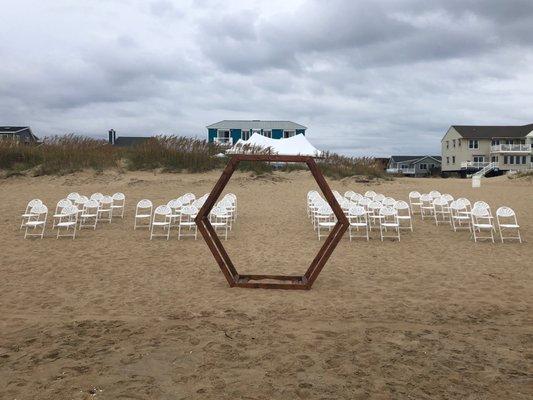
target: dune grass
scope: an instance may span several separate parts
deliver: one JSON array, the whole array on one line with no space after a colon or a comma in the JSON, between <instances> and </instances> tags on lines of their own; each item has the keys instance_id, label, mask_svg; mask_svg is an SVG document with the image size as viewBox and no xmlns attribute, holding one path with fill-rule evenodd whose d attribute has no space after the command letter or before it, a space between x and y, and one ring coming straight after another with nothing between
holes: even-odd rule
<instances>
[{"instance_id":1,"label":"dune grass","mask_svg":"<svg viewBox=\"0 0 533 400\"><path fill-rule=\"evenodd\" d=\"M100 140L74 135L48 137L36 145L28 145L7 141L0 141L0 168L6 171L5 176L14 176L26 173L37 175L61 175L88 169L99 171L108 169L151 170L159 169L166 172L187 172L196 173L224 168L228 160L227 156L219 156L225 151L219 145L198 139L174 136L160 136L154 137L134 147L122 148L110 145L106 140ZM324 158L317 160L324 175L336 179L359 175L363 175L371 178L384 176L383 168L372 158L361 158L347 157L332 153L326 153ZM289 172L293 170L308 169L304 164L286 164L282 166L264 162L240 162L239 171L248 171L258 174L268 173L278 169ZM250 149L256 153L266 153L268 149Z\"/></svg>"}]
</instances>

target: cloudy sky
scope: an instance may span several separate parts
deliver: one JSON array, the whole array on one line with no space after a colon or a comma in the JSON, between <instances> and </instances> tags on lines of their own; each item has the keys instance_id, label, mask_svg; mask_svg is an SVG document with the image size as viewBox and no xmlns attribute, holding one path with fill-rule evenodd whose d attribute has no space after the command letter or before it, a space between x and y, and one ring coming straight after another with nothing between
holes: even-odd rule
<instances>
[{"instance_id":1,"label":"cloudy sky","mask_svg":"<svg viewBox=\"0 0 533 400\"><path fill-rule=\"evenodd\" d=\"M121 135L147 135L159 133L206 137L205 126L223 119L272 119L291 120L308 126L308 137L317 147L351 155L384 155L440 152L440 139L450 124L524 124L533 122L533 0L386 0L267 0L174 0L90 0L18 1L0 0L2 12L0 35L0 125L30 125L39 136L72 132L103 136L112 127Z\"/></svg>"}]
</instances>

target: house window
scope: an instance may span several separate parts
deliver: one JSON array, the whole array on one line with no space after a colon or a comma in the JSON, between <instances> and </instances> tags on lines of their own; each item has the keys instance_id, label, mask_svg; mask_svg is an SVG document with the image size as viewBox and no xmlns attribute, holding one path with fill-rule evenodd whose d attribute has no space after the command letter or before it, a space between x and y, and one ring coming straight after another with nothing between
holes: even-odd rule
<instances>
[{"instance_id":1,"label":"house window","mask_svg":"<svg viewBox=\"0 0 533 400\"><path fill-rule=\"evenodd\" d=\"M270 138L272 137L272 131L270 130L263 130L262 133L263 136Z\"/></svg>"},{"instance_id":2,"label":"house window","mask_svg":"<svg viewBox=\"0 0 533 400\"><path fill-rule=\"evenodd\" d=\"M419 167L421 171L422 170L427 170L427 164L423 163L421 163Z\"/></svg>"},{"instance_id":3,"label":"house window","mask_svg":"<svg viewBox=\"0 0 533 400\"><path fill-rule=\"evenodd\" d=\"M454 139L453 138L452 142L454 149L456 146L456 140Z\"/></svg>"},{"instance_id":4,"label":"house window","mask_svg":"<svg viewBox=\"0 0 533 400\"><path fill-rule=\"evenodd\" d=\"M491 162L498 162L498 156L492 156L491 158Z\"/></svg>"},{"instance_id":5,"label":"house window","mask_svg":"<svg viewBox=\"0 0 533 400\"><path fill-rule=\"evenodd\" d=\"M462 140L460 139L456 140L458 141L458 147L461 147Z\"/></svg>"},{"instance_id":6,"label":"house window","mask_svg":"<svg viewBox=\"0 0 533 400\"><path fill-rule=\"evenodd\" d=\"M283 138L289 138L295 136L296 132L293 130L285 130L287 131L283 131Z\"/></svg>"},{"instance_id":7,"label":"house window","mask_svg":"<svg viewBox=\"0 0 533 400\"><path fill-rule=\"evenodd\" d=\"M526 164L527 163L527 159L526 161L527 157L526 156L522 156L522 164Z\"/></svg>"},{"instance_id":8,"label":"house window","mask_svg":"<svg viewBox=\"0 0 533 400\"><path fill-rule=\"evenodd\" d=\"M452 162L454 165L456 161L454 160L456 160L455 156L452 156Z\"/></svg>"},{"instance_id":9,"label":"house window","mask_svg":"<svg viewBox=\"0 0 533 400\"><path fill-rule=\"evenodd\" d=\"M469 140L469 148L472 149L478 149L479 147L479 145L478 140Z\"/></svg>"},{"instance_id":10,"label":"house window","mask_svg":"<svg viewBox=\"0 0 533 400\"><path fill-rule=\"evenodd\" d=\"M510 165L514 164L514 156L509 156L509 164L512 164Z\"/></svg>"},{"instance_id":11,"label":"house window","mask_svg":"<svg viewBox=\"0 0 533 400\"><path fill-rule=\"evenodd\" d=\"M474 162L479 163L483 163L485 161L484 156L474 156L473 159Z\"/></svg>"},{"instance_id":12,"label":"house window","mask_svg":"<svg viewBox=\"0 0 533 400\"><path fill-rule=\"evenodd\" d=\"M250 131L248 130L242 130L241 133L241 139L244 140L248 140L250 137Z\"/></svg>"},{"instance_id":13,"label":"house window","mask_svg":"<svg viewBox=\"0 0 533 400\"><path fill-rule=\"evenodd\" d=\"M450 162L450 158L448 157L446 157L446 163L449 164Z\"/></svg>"},{"instance_id":14,"label":"house window","mask_svg":"<svg viewBox=\"0 0 533 400\"><path fill-rule=\"evenodd\" d=\"M446 148L449 149L449 141L446 141Z\"/></svg>"},{"instance_id":15,"label":"house window","mask_svg":"<svg viewBox=\"0 0 533 400\"><path fill-rule=\"evenodd\" d=\"M504 164L508 164L508 156L505 155L504 158Z\"/></svg>"},{"instance_id":16,"label":"house window","mask_svg":"<svg viewBox=\"0 0 533 400\"><path fill-rule=\"evenodd\" d=\"M230 136L231 138L230 131L231 130L218 130L217 133L217 137L219 142L222 143L226 143L230 141Z\"/></svg>"},{"instance_id":17,"label":"house window","mask_svg":"<svg viewBox=\"0 0 533 400\"><path fill-rule=\"evenodd\" d=\"M492 142L491 143L493 146L498 145L500 144L500 140L498 139L492 139Z\"/></svg>"}]
</instances>

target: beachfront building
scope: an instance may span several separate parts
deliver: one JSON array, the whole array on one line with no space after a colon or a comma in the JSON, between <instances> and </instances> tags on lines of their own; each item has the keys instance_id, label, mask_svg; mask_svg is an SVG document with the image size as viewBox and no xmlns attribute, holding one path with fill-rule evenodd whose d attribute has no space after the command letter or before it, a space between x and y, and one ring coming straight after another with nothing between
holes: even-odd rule
<instances>
[{"instance_id":1,"label":"beachfront building","mask_svg":"<svg viewBox=\"0 0 533 400\"><path fill-rule=\"evenodd\" d=\"M416 177L430 175L435 171L439 171L441 166L441 156L435 156L426 155L422 156L405 156L400 155L396 156L391 156L388 163L387 170L388 173L399 174Z\"/></svg>"},{"instance_id":2,"label":"beachfront building","mask_svg":"<svg viewBox=\"0 0 533 400\"><path fill-rule=\"evenodd\" d=\"M39 139L33 134L30 127L10 126L0 126L0 140L6 140L15 142L20 143L30 144L38 142Z\"/></svg>"},{"instance_id":3,"label":"beachfront building","mask_svg":"<svg viewBox=\"0 0 533 400\"><path fill-rule=\"evenodd\" d=\"M116 132L113 128L108 132L109 138L109 144L119 147L133 147L141 144L151 139L151 137L123 136L117 137Z\"/></svg>"},{"instance_id":4,"label":"beachfront building","mask_svg":"<svg viewBox=\"0 0 533 400\"><path fill-rule=\"evenodd\" d=\"M476 126L454 125L449 128L441 141L442 151L442 172L447 173L454 172L459 173L463 176L482 170L483 173L500 173L511 170L520 171L533 169L533 155L532 151L533 137L533 124L519 126Z\"/></svg>"},{"instance_id":5,"label":"beachfront building","mask_svg":"<svg viewBox=\"0 0 533 400\"><path fill-rule=\"evenodd\" d=\"M306 127L302 125L289 121L273 121L251 120L225 120L206 126L208 131L208 141L230 146L237 143L238 139L248 140L255 132L263 136L274 139L289 138L298 134L305 135Z\"/></svg>"}]
</instances>

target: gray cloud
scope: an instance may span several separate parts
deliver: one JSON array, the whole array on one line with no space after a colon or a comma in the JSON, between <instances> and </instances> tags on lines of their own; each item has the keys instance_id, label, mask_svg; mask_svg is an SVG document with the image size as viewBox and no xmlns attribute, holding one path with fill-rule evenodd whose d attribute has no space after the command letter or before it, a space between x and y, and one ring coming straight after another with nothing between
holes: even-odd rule
<instances>
[{"instance_id":1,"label":"gray cloud","mask_svg":"<svg viewBox=\"0 0 533 400\"><path fill-rule=\"evenodd\" d=\"M0 63L0 124L30 124L39 135L73 132L103 136L113 126L119 134L138 135L157 133L171 133L205 137L205 125L223 119L290 119L308 126L309 139L320 148L356 155L388 155L394 153L438 153L440 139L450 124L519 124L533 122L530 109L533 90L533 40L530 32L533 25L533 2L525 0L508 1L488 0L395 1L305 0L290 2L279 0L126 1L119 4L101 1L74 5L66 0L51 3L32 1L5 6L4 21L0 26L0 55L5 62Z\"/></svg>"}]
</instances>

